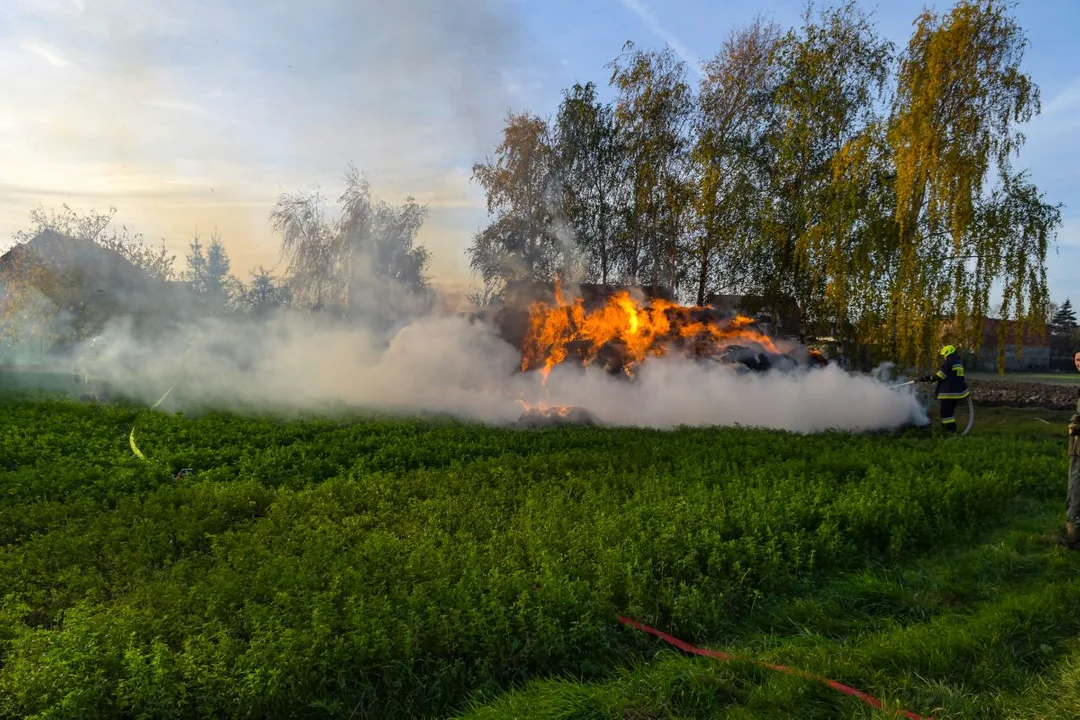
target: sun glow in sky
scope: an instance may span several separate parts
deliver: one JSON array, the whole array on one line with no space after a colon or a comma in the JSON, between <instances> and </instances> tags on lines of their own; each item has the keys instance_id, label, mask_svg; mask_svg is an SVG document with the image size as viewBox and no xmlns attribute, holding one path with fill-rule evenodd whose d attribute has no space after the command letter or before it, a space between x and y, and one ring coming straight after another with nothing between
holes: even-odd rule
<instances>
[{"instance_id":1,"label":"sun glow in sky","mask_svg":"<svg viewBox=\"0 0 1080 720\"><path fill-rule=\"evenodd\" d=\"M786 25L798 23L803 0L746 3L685 0L337 0L226 2L205 0L7 0L0 13L0 250L36 207L119 208L118 219L182 256L193 233L218 230L242 280L253 266L278 264L278 246L267 217L279 193L319 186L334 199L349 162L359 166L383 199L400 202L409 193L432 208L420 240L433 251L433 271L442 281L465 282L469 278L464 249L486 220L482 192L469 180L471 164L491 153L508 110L554 113L563 89L578 81L608 82L607 64L629 38L648 48L668 44L691 64L716 52L729 31L759 12ZM1020 160L1050 201L1065 203L1058 253L1049 260L1053 300L1080 297L1080 172L1080 56L1072 35L1080 24L1080 2L1026 0L1015 11L1030 40L1024 63L1043 91L1043 114L1026 128L1027 142ZM903 46L923 2L901 1L864 5L875 12L882 34Z\"/></svg>"}]
</instances>

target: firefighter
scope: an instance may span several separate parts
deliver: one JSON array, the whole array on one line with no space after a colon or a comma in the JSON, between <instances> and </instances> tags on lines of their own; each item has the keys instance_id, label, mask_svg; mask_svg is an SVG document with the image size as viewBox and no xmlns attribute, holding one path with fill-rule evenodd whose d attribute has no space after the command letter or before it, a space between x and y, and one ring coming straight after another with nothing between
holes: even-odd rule
<instances>
[{"instance_id":1,"label":"firefighter","mask_svg":"<svg viewBox=\"0 0 1080 720\"><path fill-rule=\"evenodd\" d=\"M105 381L98 376L106 346L104 338L99 336L93 338L88 349L76 359L73 372L76 383L87 386L88 392L80 396L80 400L98 402L109 402L109 388Z\"/></svg>"},{"instance_id":2,"label":"firefighter","mask_svg":"<svg viewBox=\"0 0 1080 720\"><path fill-rule=\"evenodd\" d=\"M1080 398L1078 398L1076 410L1070 421L1068 428L1069 477L1066 503L1066 520L1064 544L1071 549L1080 549ZM1080 348L1074 352L1073 358L1076 369L1080 372Z\"/></svg>"},{"instance_id":3,"label":"firefighter","mask_svg":"<svg viewBox=\"0 0 1080 720\"><path fill-rule=\"evenodd\" d=\"M935 374L928 375L922 378L923 382L937 381L936 397L940 402L941 423L943 431L953 435L957 431L955 413L959 401L966 399L969 395L969 390L966 382L963 362L957 355L957 349L952 345L947 345L940 350L939 355L942 359L941 366Z\"/></svg>"}]
</instances>

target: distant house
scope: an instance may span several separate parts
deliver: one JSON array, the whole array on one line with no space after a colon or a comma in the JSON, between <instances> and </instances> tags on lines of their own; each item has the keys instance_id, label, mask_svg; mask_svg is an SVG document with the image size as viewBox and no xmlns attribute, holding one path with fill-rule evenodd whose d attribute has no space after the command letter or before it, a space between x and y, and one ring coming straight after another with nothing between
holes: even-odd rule
<instances>
[{"instance_id":1,"label":"distant house","mask_svg":"<svg viewBox=\"0 0 1080 720\"><path fill-rule=\"evenodd\" d=\"M18 309L8 313L5 284L0 280L0 365L33 365L40 364L48 352L52 350L61 331L67 324L67 318L60 312L57 304L35 288L28 288L20 294Z\"/></svg>"},{"instance_id":2,"label":"distant house","mask_svg":"<svg viewBox=\"0 0 1080 720\"><path fill-rule=\"evenodd\" d=\"M0 257L0 332L9 353L36 349L39 355L53 349L62 351L88 336L101 331L108 321L117 318L128 318L136 331L156 331L181 317L196 301L188 284L167 282L153 277L117 253L94 243L46 230L27 242L17 245Z\"/></svg>"},{"instance_id":3,"label":"distant house","mask_svg":"<svg viewBox=\"0 0 1080 720\"><path fill-rule=\"evenodd\" d=\"M1050 369L1051 353L1051 334L1049 326L1040 331L1029 328L1021 335L1017 332L1017 323L988 318L983 320L981 342L979 351L971 355L967 362L971 369L988 372L997 372L999 351L1003 343L1005 354L1005 370L1014 372L1021 371L1044 371ZM1018 358L1017 353L1018 344L1020 353ZM1004 337L998 340L1002 332Z\"/></svg>"}]
</instances>

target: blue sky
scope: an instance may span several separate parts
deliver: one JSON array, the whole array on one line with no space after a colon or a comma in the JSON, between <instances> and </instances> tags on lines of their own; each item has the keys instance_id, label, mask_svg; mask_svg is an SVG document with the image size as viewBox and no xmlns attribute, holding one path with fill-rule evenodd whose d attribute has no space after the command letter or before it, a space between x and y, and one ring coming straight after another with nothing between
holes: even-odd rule
<instances>
[{"instance_id":1,"label":"blue sky","mask_svg":"<svg viewBox=\"0 0 1080 720\"><path fill-rule=\"evenodd\" d=\"M627 39L647 48L670 44L691 63L713 55L729 32L759 12L788 26L800 21L803 0L775 0L753 3L718 0L333 0L238 2L203 0L8 0L0 5L0 230L0 249L35 206L118 207L118 218L182 254L193 232L219 229L241 278L257 264L274 265L279 255L266 218L278 194L319 184L334 197L350 161L367 173L377 193L392 201L411 193L432 209L420 239L433 250L436 275L449 283L469 280L462 251L485 220L482 194L469 181L469 167L493 148L507 110L555 111L562 90L577 81L593 80L606 90L607 68ZM1060 252L1049 260L1053 299L1080 297L1080 64L1073 35L1080 26L1080 4L1072 0L1022 0L1014 12L1030 38L1024 64L1041 88L1044 114L1025 129L1029 140L1019 160L1051 201L1064 203L1065 224L1058 236ZM924 2L895 1L862 4L875 13L881 33L902 47Z\"/></svg>"}]
</instances>

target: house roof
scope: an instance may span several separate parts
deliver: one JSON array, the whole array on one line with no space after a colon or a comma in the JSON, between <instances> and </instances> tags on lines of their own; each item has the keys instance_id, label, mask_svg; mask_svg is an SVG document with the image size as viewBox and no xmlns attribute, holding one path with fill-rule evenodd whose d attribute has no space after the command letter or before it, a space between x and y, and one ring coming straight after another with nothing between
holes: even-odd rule
<instances>
[{"instance_id":1,"label":"house roof","mask_svg":"<svg viewBox=\"0 0 1080 720\"><path fill-rule=\"evenodd\" d=\"M45 294L61 294L71 287L48 287L49 283L40 281L46 278L54 279L63 274L66 280L73 280L91 290L114 290L119 287L132 288L149 288L153 279L119 254L90 241L77 239L47 229L27 242L19 244L0 257L0 279L16 277L31 281Z\"/></svg>"},{"instance_id":2,"label":"house roof","mask_svg":"<svg viewBox=\"0 0 1080 720\"><path fill-rule=\"evenodd\" d=\"M180 312L190 304L191 292L183 284L166 282L155 278L116 252L89 241L46 230L25 243L21 243L0 256L0 283L22 282L32 287L61 308L84 317L91 326L102 325L109 317L120 316L170 315Z\"/></svg>"}]
</instances>

